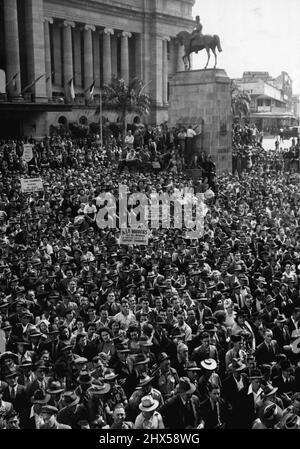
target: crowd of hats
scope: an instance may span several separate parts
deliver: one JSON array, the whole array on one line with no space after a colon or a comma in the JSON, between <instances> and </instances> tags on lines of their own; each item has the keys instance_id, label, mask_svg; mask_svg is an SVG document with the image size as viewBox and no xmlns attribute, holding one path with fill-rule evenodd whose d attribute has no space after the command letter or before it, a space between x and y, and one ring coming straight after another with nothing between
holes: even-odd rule
<instances>
[{"instance_id":1,"label":"crowd of hats","mask_svg":"<svg viewBox=\"0 0 300 449\"><path fill-rule=\"evenodd\" d=\"M43 178L44 192L22 195L19 181L20 171L27 167L18 165L21 145L11 142L2 146L0 165L0 302L1 327L0 368L1 390L10 379L19 378L26 372L45 371L48 388L36 390L27 400L28 405L45 404L44 414L55 411L49 401L51 394L63 395L64 404L75 405L81 401L78 389L87 387L87 395L107 397L119 383L119 375L113 363L117 357L127 359L130 372L147 366L145 376L137 381L135 388L144 387L153 381L161 365L167 361L174 364L174 351L184 349L180 344L187 345L189 360L185 368L185 375L192 371L200 375L206 371L218 371L222 381L229 374L225 367L225 354L236 342L241 342L249 360L235 359L229 366L229 372L243 372L252 356L256 362L256 354L251 352L251 338L246 326L238 327L240 317L252 328L257 319L262 330L288 324L292 320L299 320L300 224L299 200L300 196L299 179L293 174L276 171L276 158L269 152L266 157L258 155L251 172L243 172L240 177L228 174L221 175L213 187L215 195L207 201L208 209L203 236L194 240L187 238L186 229L151 229L148 246L119 246L119 229L99 229L93 217L82 212L87 203L97 204L96 197L105 190L118 195L118 184L125 184L132 193L139 191L150 194L153 187L162 192L180 192L184 187L193 186L199 192L209 188L208 183L190 178L186 173L152 172L142 171L132 174L125 170L118 174L116 162L103 155L93 140L46 139L37 146L36 160L31 168L31 175L39 174ZM208 357L198 363L192 359L192 354L206 334L218 350L220 362ZM281 370L287 361L293 371L298 365L294 353L282 350ZM157 403L147 394L140 402L139 411L155 410ZM194 386L182 375L175 392L194 392ZM223 341L215 339L226 326L231 329L235 324L238 331L230 337L229 331ZM260 366L249 373L249 379L263 376L264 368ZM90 351L81 349L79 344L80 336L87 336ZM241 291L249 301L250 307L237 303ZM70 372L57 362L69 358L72 362ZM212 311L200 321L198 315L203 306ZM170 345L155 343L155 336L162 336ZM271 395L275 388L269 383L265 395ZM51 163L46 169L40 165L43 158ZM129 318L123 314L123 306L129 306ZM286 424L290 429L295 423L293 416ZM108 335L108 344L101 336L105 331ZM189 319L189 311L195 311L194 319ZM53 341L57 345L54 353L50 348ZM275 413L272 409L265 412L267 416ZM187 340L187 326L191 334Z\"/></svg>"}]
</instances>

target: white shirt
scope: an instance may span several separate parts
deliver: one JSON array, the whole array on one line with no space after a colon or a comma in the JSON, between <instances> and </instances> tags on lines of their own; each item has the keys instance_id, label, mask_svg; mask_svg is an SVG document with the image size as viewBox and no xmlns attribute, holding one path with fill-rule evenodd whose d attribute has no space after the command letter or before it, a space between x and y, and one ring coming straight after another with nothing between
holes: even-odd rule
<instances>
[{"instance_id":1,"label":"white shirt","mask_svg":"<svg viewBox=\"0 0 300 449\"><path fill-rule=\"evenodd\" d=\"M186 134L188 138L191 138L197 135L195 131L191 128L188 128Z\"/></svg>"},{"instance_id":2,"label":"white shirt","mask_svg":"<svg viewBox=\"0 0 300 449\"><path fill-rule=\"evenodd\" d=\"M262 390L260 387L256 394L255 392L254 392L252 388L252 384L251 383L248 389L248 395L252 393L253 393L254 399L255 404L257 405L259 401L260 396L262 392Z\"/></svg>"}]
</instances>

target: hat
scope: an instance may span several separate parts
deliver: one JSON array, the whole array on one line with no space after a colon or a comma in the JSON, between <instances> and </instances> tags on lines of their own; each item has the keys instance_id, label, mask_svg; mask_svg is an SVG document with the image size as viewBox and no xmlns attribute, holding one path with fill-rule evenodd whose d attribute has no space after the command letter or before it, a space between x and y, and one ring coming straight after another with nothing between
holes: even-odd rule
<instances>
[{"instance_id":1,"label":"hat","mask_svg":"<svg viewBox=\"0 0 300 449\"><path fill-rule=\"evenodd\" d=\"M274 303L276 301L274 297L273 299L271 296L267 298L266 301L266 305L268 305Z\"/></svg>"},{"instance_id":2,"label":"hat","mask_svg":"<svg viewBox=\"0 0 300 449\"><path fill-rule=\"evenodd\" d=\"M239 359L234 359L233 358L232 363L229 364L228 369L233 371L234 372L238 372L243 371L246 367L246 365Z\"/></svg>"},{"instance_id":3,"label":"hat","mask_svg":"<svg viewBox=\"0 0 300 449\"><path fill-rule=\"evenodd\" d=\"M159 401L152 398L154 397L151 396L143 396L139 405L139 410L149 412L155 410L159 405Z\"/></svg>"},{"instance_id":4,"label":"hat","mask_svg":"<svg viewBox=\"0 0 300 449\"><path fill-rule=\"evenodd\" d=\"M11 368L13 369L8 369L4 371L3 377L7 379L14 377L18 377L20 374L17 370L16 368Z\"/></svg>"},{"instance_id":5,"label":"hat","mask_svg":"<svg viewBox=\"0 0 300 449\"><path fill-rule=\"evenodd\" d=\"M147 374L145 374L143 378L140 379L138 386L141 387L146 385L151 382L154 378L155 377L151 377Z\"/></svg>"},{"instance_id":6,"label":"hat","mask_svg":"<svg viewBox=\"0 0 300 449\"><path fill-rule=\"evenodd\" d=\"M205 324L204 322L204 331L207 332L216 332L217 330L217 329L214 324L215 323L210 322L206 322Z\"/></svg>"},{"instance_id":7,"label":"hat","mask_svg":"<svg viewBox=\"0 0 300 449\"><path fill-rule=\"evenodd\" d=\"M204 369L213 371L214 370L217 368L217 363L213 358L209 358L201 361L200 364Z\"/></svg>"},{"instance_id":8,"label":"hat","mask_svg":"<svg viewBox=\"0 0 300 449\"><path fill-rule=\"evenodd\" d=\"M61 345L60 351L64 351L66 350L73 349L73 346L72 345L68 343L64 343L62 347Z\"/></svg>"},{"instance_id":9,"label":"hat","mask_svg":"<svg viewBox=\"0 0 300 449\"><path fill-rule=\"evenodd\" d=\"M287 321L284 315L283 314L279 314L275 320L274 319L275 323L285 323Z\"/></svg>"},{"instance_id":10,"label":"hat","mask_svg":"<svg viewBox=\"0 0 300 449\"><path fill-rule=\"evenodd\" d=\"M33 365L33 363L31 357L30 357L26 355L22 357L21 361L21 365L16 365L21 368L24 367L29 367Z\"/></svg>"},{"instance_id":11,"label":"hat","mask_svg":"<svg viewBox=\"0 0 300 449\"><path fill-rule=\"evenodd\" d=\"M300 417L297 415L293 413L289 413L285 416L284 420L283 429L300 429Z\"/></svg>"},{"instance_id":12,"label":"hat","mask_svg":"<svg viewBox=\"0 0 300 449\"><path fill-rule=\"evenodd\" d=\"M110 369L109 369L104 372L103 379L108 381L115 380L118 376L119 375L115 373L114 370Z\"/></svg>"},{"instance_id":13,"label":"hat","mask_svg":"<svg viewBox=\"0 0 300 449\"><path fill-rule=\"evenodd\" d=\"M52 380L49 384L48 387L48 389L46 389L46 392L50 394L56 394L61 393L65 390L64 389L59 381Z\"/></svg>"},{"instance_id":14,"label":"hat","mask_svg":"<svg viewBox=\"0 0 300 449\"><path fill-rule=\"evenodd\" d=\"M282 417L283 414L281 408L279 407L274 403L271 404L266 406L263 411L261 418L261 421L265 424L270 425L274 425L278 423Z\"/></svg>"},{"instance_id":15,"label":"hat","mask_svg":"<svg viewBox=\"0 0 300 449\"><path fill-rule=\"evenodd\" d=\"M207 301L208 299L206 293L199 293L196 298L196 301Z\"/></svg>"},{"instance_id":16,"label":"hat","mask_svg":"<svg viewBox=\"0 0 300 449\"><path fill-rule=\"evenodd\" d=\"M77 382L81 384L88 385L90 385L91 384L93 379L88 371L81 371L77 379Z\"/></svg>"},{"instance_id":17,"label":"hat","mask_svg":"<svg viewBox=\"0 0 300 449\"><path fill-rule=\"evenodd\" d=\"M32 328L32 330L31 328L28 334L29 337L41 337L42 335L42 333L38 330L36 328Z\"/></svg>"},{"instance_id":18,"label":"hat","mask_svg":"<svg viewBox=\"0 0 300 449\"><path fill-rule=\"evenodd\" d=\"M234 343L241 342L242 338L241 335L231 335L230 339L232 343Z\"/></svg>"},{"instance_id":19,"label":"hat","mask_svg":"<svg viewBox=\"0 0 300 449\"><path fill-rule=\"evenodd\" d=\"M109 392L111 388L110 384L108 383L103 383L100 381L98 381L94 380L92 386L87 390L92 394L99 395L103 395Z\"/></svg>"},{"instance_id":20,"label":"hat","mask_svg":"<svg viewBox=\"0 0 300 449\"><path fill-rule=\"evenodd\" d=\"M56 407L49 405L45 405L47 406L43 406L41 410L41 413L46 413L52 415L56 414L58 413L58 409Z\"/></svg>"},{"instance_id":21,"label":"hat","mask_svg":"<svg viewBox=\"0 0 300 449\"><path fill-rule=\"evenodd\" d=\"M192 394L195 391L196 387L195 385L191 383L189 378L187 377L182 377L179 379L179 383L177 387L177 392L182 393Z\"/></svg>"},{"instance_id":22,"label":"hat","mask_svg":"<svg viewBox=\"0 0 300 449\"><path fill-rule=\"evenodd\" d=\"M84 357L77 357L73 362L73 363L78 365L79 364L84 364L88 362L88 361L89 360Z\"/></svg>"},{"instance_id":23,"label":"hat","mask_svg":"<svg viewBox=\"0 0 300 449\"><path fill-rule=\"evenodd\" d=\"M134 361L134 365L142 365L148 363L149 363L150 359L143 354L137 354L135 357Z\"/></svg>"},{"instance_id":24,"label":"hat","mask_svg":"<svg viewBox=\"0 0 300 449\"><path fill-rule=\"evenodd\" d=\"M80 399L76 394L74 391L68 391L63 394L63 398L66 405L70 407L78 404L80 400Z\"/></svg>"},{"instance_id":25,"label":"hat","mask_svg":"<svg viewBox=\"0 0 300 449\"><path fill-rule=\"evenodd\" d=\"M249 377L250 380L261 379L263 378L262 374L260 370L256 368L254 368L251 372L251 373Z\"/></svg>"},{"instance_id":26,"label":"hat","mask_svg":"<svg viewBox=\"0 0 300 449\"><path fill-rule=\"evenodd\" d=\"M160 354L159 354L158 358L158 362L159 364L166 360L170 360L169 354L168 356L167 353L163 352Z\"/></svg>"},{"instance_id":27,"label":"hat","mask_svg":"<svg viewBox=\"0 0 300 449\"><path fill-rule=\"evenodd\" d=\"M263 393L263 397L267 397L272 395L276 393L278 389L278 387L273 387L272 384L268 383L266 385L262 387Z\"/></svg>"},{"instance_id":28,"label":"hat","mask_svg":"<svg viewBox=\"0 0 300 449\"><path fill-rule=\"evenodd\" d=\"M51 397L50 396L50 395L45 392L41 389L36 389L31 399L31 403L36 404L44 404L48 403Z\"/></svg>"},{"instance_id":29,"label":"hat","mask_svg":"<svg viewBox=\"0 0 300 449\"><path fill-rule=\"evenodd\" d=\"M8 359L11 359L15 362L13 363L18 363L18 356L10 351L7 351L1 354L0 355L0 362L1 362Z\"/></svg>"},{"instance_id":30,"label":"hat","mask_svg":"<svg viewBox=\"0 0 300 449\"><path fill-rule=\"evenodd\" d=\"M201 371L201 368L196 365L198 364L194 361L190 361L189 363L188 361L187 367L186 365L185 371Z\"/></svg>"}]
</instances>

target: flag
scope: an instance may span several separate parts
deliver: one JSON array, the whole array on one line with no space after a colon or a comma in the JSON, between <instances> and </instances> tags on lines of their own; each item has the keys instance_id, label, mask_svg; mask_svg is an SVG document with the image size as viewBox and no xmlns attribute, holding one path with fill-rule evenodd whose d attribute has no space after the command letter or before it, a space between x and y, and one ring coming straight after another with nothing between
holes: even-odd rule
<instances>
[{"instance_id":1,"label":"flag","mask_svg":"<svg viewBox=\"0 0 300 449\"><path fill-rule=\"evenodd\" d=\"M13 83L13 87L16 92L17 89L17 84L16 79L19 73L18 71L6 84L6 88L10 83Z\"/></svg>"},{"instance_id":2,"label":"flag","mask_svg":"<svg viewBox=\"0 0 300 449\"><path fill-rule=\"evenodd\" d=\"M21 94L24 94L26 92L38 82L42 77L46 75L45 73L39 76L32 82L26 86L25 87L22 91Z\"/></svg>"},{"instance_id":3,"label":"flag","mask_svg":"<svg viewBox=\"0 0 300 449\"><path fill-rule=\"evenodd\" d=\"M69 94L73 101L75 99L75 95L74 86L73 79L72 77L68 83L67 83L69 90Z\"/></svg>"},{"instance_id":4,"label":"flag","mask_svg":"<svg viewBox=\"0 0 300 449\"><path fill-rule=\"evenodd\" d=\"M93 99L93 96L95 84L95 79L89 88L90 99Z\"/></svg>"}]
</instances>

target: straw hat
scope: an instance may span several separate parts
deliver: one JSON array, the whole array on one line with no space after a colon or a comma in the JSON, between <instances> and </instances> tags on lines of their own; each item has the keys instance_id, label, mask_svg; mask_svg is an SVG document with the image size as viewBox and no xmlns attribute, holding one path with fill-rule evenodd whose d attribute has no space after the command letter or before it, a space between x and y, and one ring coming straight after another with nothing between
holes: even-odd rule
<instances>
[{"instance_id":1,"label":"straw hat","mask_svg":"<svg viewBox=\"0 0 300 449\"><path fill-rule=\"evenodd\" d=\"M142 396L141 402L139 405L139 410L149 412L155 410L159 405L159 404L158 400L153 399L152 396L144 396L143 398Z\"/></svg>"}]
</instances>

